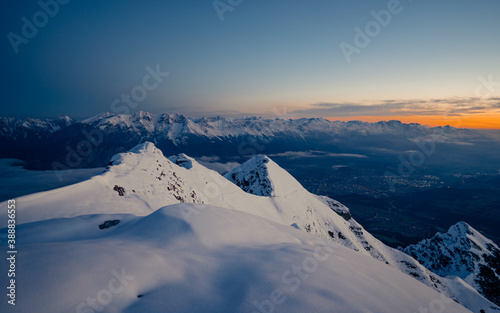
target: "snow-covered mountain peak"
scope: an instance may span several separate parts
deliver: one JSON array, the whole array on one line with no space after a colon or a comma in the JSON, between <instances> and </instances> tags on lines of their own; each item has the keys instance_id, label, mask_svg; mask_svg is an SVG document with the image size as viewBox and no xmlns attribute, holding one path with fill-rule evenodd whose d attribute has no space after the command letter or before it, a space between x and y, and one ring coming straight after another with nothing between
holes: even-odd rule
<instances>
[{"instance_id":1,"label":"snow-covered mountain peak","mask_svg":"<svg viewBox=\"0 0 500 313\"><path fill-rule=\"evenodd\" d=\"M69 116L65 115L61 116L60 116L55 119L58 121L63 122L69 125L69 124L73 122L73 121Z\"/></svg>"},{"instance_id":2,"label":"snow-covered mountain peak","mask_svg":"<svg viewBox=\"0 0 500 313\"><path fill-rule=\"evenodd\" d=\"M116 115L113 114L108 112L105 112L83 120L81 122L84 124L92 124L99 121L107 119Z\"/></svg>"},{"instance_id":3,"label":"snow-covered mountain peak","mask_svg":"<svg viewBox=\"0 0 500 313\"><path fill-rule=\"evenodd\" d=\"M152 158L156 158L160 157L164 158L162 151L157 148L153 143L149 142L145 142L137 145L128 151L124 153L120 153L113 156L110 161L107 170L116 169L116 166L122 164L128 164L127 171L132 167L136 167L140 163L147 159L146 163L149 162L150 164ZM114 167L109 167L112 165Z\"/></svg>"},{"instance_id":4,"label":"snow-covered mountain peak","mask_svg":"<svg viewBox=\"0 0 500 313\"><path fill-rule=\"evenodd\" d=\"M297 180L268 157L263 155L258 155L253 157L238 167L232 170L225 175L226 178L234 183L248 193L261 196L270 196L274 197L287 195L304 189Z\"/></svg>"},{"instance_id":5,"label":"snow-covered mountain peak","mask_svg":"<svg viewBox=\"0 0 500 313\"><path fill-rule=\"evenodd\" d=\"M479 234L477 231L468 224L467 223L462 221L463 222L459 222L456 224L451 226L446 234L451 235L449 236L463 237L472 236L474 238L475 234Z\"/></svg>"},{"instance_id":6,"label":"snow-covered mountain peak","mask_svg":"<svg viewBox=\"0 0 500 313\"><path fill-rule=\"evenodd\" d=\"M129 152L136 153L151 153L163 155L163 154L153 143L149 142L146 142L139 144L129 150Z\"/></svg>"},{"instance_id":7,"label":"snow-covered mountain peak","mask_svg":"<svg viewBox=\"0 0 500 313\"><path fill-rule=\"evenodd\" d=\"M132 115L133 118L138 119L144 119L153 120L155 117L155 115L149 112L145 111L138 111Z\"/></svg>"},{"instance_id":8,"label":"snow-covered mountain peak","mask_svg":"<svg viewBox=\"0 0 500 313\"><path fill-rule=\"evenodd\" d=\"M416 244L406 247L403 251L415 258L422 264L437 274L443 276L458 276L479 291L488 299L498 305L500 304L500 296L497 291L500 286L500 249L494 242L485 237L472 227L464 222L460 222L448 228L450 229L445 233L438 233L430 239L423 240Z\"/></svg>"},{"instance_id":9,"label":"snow-covered mountain peak","mask_svg":"<svg viewBox=\"0 0 500 313\"><path fill-rule=\"evenodd\" d=\"M492 254L499 247L492 241L485 237L464 221L451 226L446 233L438 233L429 239L425 239L414 245L409 246L403 250L418 259L425 259L424 266L427 262L429 268L440 275L455 275L465 279L470 273L474 272L476 266L480 264L484 254Z\"/></svg>"},{"instance_id":10,"label":"snow-covered mountain peak","mask_svg":"<svg viewBox=\"0 0 500 313\"><path fill-rule=\"evenodd\" d=\"M268 165L270 159L263 155L259 155L250 159L241 165L232 170L224 176L238 186L243 190L248 193L260 196L271 196L275 195L274 186L269 176Z\"/></svg>"}]
</instances>

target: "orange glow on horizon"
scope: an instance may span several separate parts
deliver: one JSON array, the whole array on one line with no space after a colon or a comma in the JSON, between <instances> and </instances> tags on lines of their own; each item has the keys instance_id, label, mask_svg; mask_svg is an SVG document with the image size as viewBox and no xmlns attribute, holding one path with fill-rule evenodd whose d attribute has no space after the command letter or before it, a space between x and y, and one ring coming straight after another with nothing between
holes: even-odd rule
<instances>
[{"instance_id":1,"label":"orange glow on horizon","mask_svg":"<svg viewBox=\"0 0 500 313\"><path fill-rule=\"evenodd\" d=\"M434 127L439 126L445 126L447 125L459 128L493 129L500 129L500 113L495 113L493 114L480 114L456 116L430 115L391 116L362 116L340 117L327 117L326 119L333 121L337 120L344 121L359 120L367 122L373 122L393 120L398 120L404 123L417 123Z\"/></svg>"}]
</instances>

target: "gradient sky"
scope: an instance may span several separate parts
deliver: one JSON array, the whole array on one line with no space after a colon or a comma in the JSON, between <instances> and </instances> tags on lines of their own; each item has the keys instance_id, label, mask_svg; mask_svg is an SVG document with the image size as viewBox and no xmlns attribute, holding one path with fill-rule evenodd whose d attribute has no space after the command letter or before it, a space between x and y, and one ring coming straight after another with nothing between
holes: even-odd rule
<instances>
[{"instance_id":1,"label":"gradient sky","mask_svg":"<svg viewBox=\"0 0 500 313\"><path fill-rule=\"evenodd\" d=\"M224 13L222 22L211 0L175 1L134 1L130 0L74 1L59 6L59 11L26 43L20 44L16 54L9 38L9 32L22 36L23 16L30 20L41 9L37 2L3 1L0 23L4 36L1 42L1 116L30 117L52 117L63 115L81 118L128 107L123 101L113 110L112 102L123 94L129 94L134 87L142 85L148 66L170 74L129 112L142 110L154 113L178 112L194 116L256 114L267 116L376 120L392 118L433 125L449 124L466 127L500 128L500 0L442 0L438 1L400 0L400 14L392 14L390 22L348 63L340 47L342 42L354 45L355 26L362 29L375 18L369 12L386 9L390 1L367 1L243 0L241 4ZM494 82L487 87L484 82L489 80Z\"/></svg>"}]
</instances>

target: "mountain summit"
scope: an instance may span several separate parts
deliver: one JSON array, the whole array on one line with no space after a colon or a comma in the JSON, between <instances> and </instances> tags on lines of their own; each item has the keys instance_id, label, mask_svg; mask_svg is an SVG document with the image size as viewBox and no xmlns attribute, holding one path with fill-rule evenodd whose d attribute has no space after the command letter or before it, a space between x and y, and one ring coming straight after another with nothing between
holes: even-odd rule
<instances>
[{"instance_id":1,"label":"mountain summit","mask_svg":"<svg viewBox=\"0 0 500 313\"><path fill-rule=\"evenodd\" d=\"M259 155L252 158L226 174L225 177L237 185L243 190L248 193L256 195L269 197L278 196L282 197L300 190L304 189L289 173L277 165L276 163L266 156L262 155Z\"/></svg>"},{"instance_id":2,"label":"mountain summit","mask_svg":"<svg viewBox=\"0 0 500 313\"><path fill-rule=\"evenodd\" d=\"M462 279L475 288L483 295L495 304L500 305L500 251L498 246L465 222L460 222L448 228L450 229L445 233L438 233L430 239L423 240L416 244L406 247L403 251L412 256L422 264L435 273L442 276L457 276Z\"/></svg>"}]
</instances>

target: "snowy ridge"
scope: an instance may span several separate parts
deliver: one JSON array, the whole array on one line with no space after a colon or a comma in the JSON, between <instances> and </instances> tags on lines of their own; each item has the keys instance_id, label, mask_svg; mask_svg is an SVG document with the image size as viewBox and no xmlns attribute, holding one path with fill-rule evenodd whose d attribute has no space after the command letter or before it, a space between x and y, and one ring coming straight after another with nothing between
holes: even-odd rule
<instances>
[{"instance_id":1,"label":"snowy ridge","mask_svg":"<svg viewBox=\"0 0 500 313\"><path fill-rule=\"evenodd\" d=\"M374 258L383 265L394 268L416 279L442 293L456 300L474 312L482 309L486 312L493 312L491 308L498 308L478 294L471 288L463 288L462 284L455 281L437 276L408 255L385 245L370 234L351 217L348 209L336 201L325 197L313 195L303 188L295 179L266 156L257 156L236 169L229 176L241 177L235 181L252 187L253 194L243 191L240 187L214 171L207 169L191 158L183 154L167 158L151 143L147 142L137 146L128 152L115 155L104 173L89 180L71 186L22 197L17 200L23 204L19 209L18 224L58 218L72 218L83 215L98 214L129 214L145 216L167 205L183 203L207 204L256 216L290 228L294 227L333 243L337 243L357 252L359 256ZM248 173L259 173L262 181L251 181ZM187 211L183 213L185 217L195 216L197 212ZM0 207L5 210L5 201Z\"/></svg>"},{"instance_id":2,"label":"snowy ridge","mask_svg":"<svg viewBox=\"0 0 500 313\"><path fill-rule=\"evenodd\" d=\"M344 122L340 121L331 121L319 118L283 119L265 119L254 117L235 118L223 117L205 117L197 119L187 117L181 114L166 114L156 115L143 111L130 115L114 114L106 113L83 121L81 123L104 129L115 127L128 130L145 135L152 135L170 139L174 143L178 144L185 141L188 136L199 136L211 139L232 138L244 136L251 136L259 138L269 138L284 135L300 138L310 135L327 134L334 137L353 132L361 134L385 134L402 135L410 137L425 137L433 134L434 129L416 123L406 124L396 121L383 121L376 123L372 123L357 121ZM456 133L466 137L473 135L472 131L455 129L451 127L437 127L448 133Z\"/></svg>"},{"instance_id":3,"label":"snowy ridge","mask_svg":"<svg viewBox=\"0 0 500 313\"><path fill-rule=\"evenodd\" d=\"M403 251L412 256L429 269L441 276L456 276L462 279L477 290L484 296L498 305L500 305L500 296L499 292L500 284L500 251L498 246L492 241L485 237L465 222L460 222L448 228L450 229L445 233L438 233L430 239L426 239L416 244L406 247Z\"/></svg>"}]
</instances>

